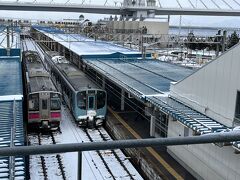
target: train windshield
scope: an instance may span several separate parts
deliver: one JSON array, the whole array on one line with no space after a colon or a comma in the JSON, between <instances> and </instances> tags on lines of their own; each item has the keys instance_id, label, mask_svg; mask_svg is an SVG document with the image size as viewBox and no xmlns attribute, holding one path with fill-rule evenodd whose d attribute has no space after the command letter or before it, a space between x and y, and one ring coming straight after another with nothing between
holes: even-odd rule
<instances>
[{"instance_id":1,"label":"train windshield","mask_svg":"<svg viewBox=\"0 0 240 180\"><path fill-rule=\"evenodd\" d=\"M51 93L51 110L60 110L61 108L61 103L60 94L55 93Z\"/></svg>"},{"instance_id":2,"label":"train windshield","mask_svg":"<svg viewBox=\"0 0 240 180\"><path fill-rule=\"evenodd\" d=\"M97 109L100 109L104 107L105 106L106 98L106 93L103 91L98 91L97 94Z\"/></svg>"},{"instance_id":3,"label":"train windshield","mask_svg":"<svg viewBox=\"0 0 240 180\"><path fill-rule=\"evenodd\" d=\"M80 109L86 109L86 99L87 99L86 95L86 91L81 91L83 92L79 92L77 95L77 104Z\"/></svg>"},{"instance_id":4,"label":"train windshield","mask_svg":"<svg viewBox=\"0 0 240 180\"><path fill-rule=\"evenodd\" d=\"M39 111L39 94L30 94L29 97L29 104L28 102L29 111Z\"/></svg>"}]
</instances>

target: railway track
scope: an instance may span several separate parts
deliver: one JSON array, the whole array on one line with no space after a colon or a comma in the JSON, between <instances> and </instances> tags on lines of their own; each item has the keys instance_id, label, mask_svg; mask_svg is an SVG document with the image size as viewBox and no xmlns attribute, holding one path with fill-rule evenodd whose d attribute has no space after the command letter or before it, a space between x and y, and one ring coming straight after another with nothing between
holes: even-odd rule
<instances>
[{"instance_id":1,"label":"railway track","mask_svg":"<svg viewBox=\"0 0 240 180\"><path fill-rule=\"evenodd\" d=\"M103 174L103 179L111 179L115 180L122 179L130 180L141 179L136 175L131 173L132 169L129 166L130 162L126 157L121 150L106 150L102 151L86 152L87 156L91 156L91 160L95 165L95 167ZM70 119L66 122L71 129L71 130L76 138L80 140L77 141L82 142L95 142L108 141L112 141L111 137L110 136L106 131L105 129L101 127L96 129L82 129L78 127L73 118L72 116L70 121ZM66 106L65 105L63 116L71 116L70 112ZM104 168L106 172L104 174L103 170ZM101 163L98 162L101 161Z\"/></svg>"},{"instance_id":2,"label":"railway track","mask_svg":"<svg viewBox=\"0 0 240 180\"><path fill-rule=\"evenodd\" d=\"M138 175L129 173L133 167L128 159L124 155L121 150L108 150L106 151L86 152L86 156L84 152L85 159L88 159L88 163L93 162L102 179L111 179L115 180L120 179L125 179L130 180L139 179ZM94 130L87 129L83 130L76 124L72 115L67 107L63 105L64 112L62 112L63 120L65 115L67 123L71 130L74 138L76 139L78 143L85 142L108 141L112 140L108 133L103 128L99 128ZM58 159L57 160L58 165L61 172L56 173L62 175L62 179L64 179L64 168L61 162L61 157L57 155L54 160ZM51 144L55 144L54 135L50 134L52 140ZM48 162L44 156L42 164L47 164ZM48 172L45 173L48 175ZM40 51L40 49L37 50Z\"/></svg>"},{"instance_id":3,"label":"railway track","mask_svg":"<svg viewBox=\"0 0 240 180\"><path fill-rule=\"evenodd\" d=\"M113 178L113 179L117 179L114 177L118 177L118 173L120 169L122 171L120 172L125 172L124 175L119 177L121 179L125 179L125 178L133 180L135 179L134 177L129 171L124 163L124 159L121 159L119 155L118 154L120 150L107 150L103 151L96 151L99 156L103 162L105 166ZM99 128L98 128L93 131L90 129L86 129L84 130L87 136L91 142L110 141L111 141L111 139L109 135L107 134L106 130L101 127ZM113 160L113 159L117 162L118 162L120 166L117 169L111 167L115 167L111 165ZM112 158L109 158L110 157Z\"/></svg>"},{"instance_id":4,"label":"railway track","mask_svg":"<svg viewBox=\"0 0 240 180\"><path fill-rule=\"evenodd\" d=\"M36 179L53 180L51 179L58 180L67 180L65 169L63 164L61 155L60 154L54 155L55 154L52 154L48 155L42 155L30 156L30 167L37 166L37 168L31 168L33 169L37 169L37 172L32 172L30 173L31 179L35 179L34 177L37 176L39 177ZM45 134L38 133L34 134L29 134L28 137L31 146L47 145L56 144L55 135L57 135L57 133L53 132L49 132Z\"/></svg>"}]
</instances>

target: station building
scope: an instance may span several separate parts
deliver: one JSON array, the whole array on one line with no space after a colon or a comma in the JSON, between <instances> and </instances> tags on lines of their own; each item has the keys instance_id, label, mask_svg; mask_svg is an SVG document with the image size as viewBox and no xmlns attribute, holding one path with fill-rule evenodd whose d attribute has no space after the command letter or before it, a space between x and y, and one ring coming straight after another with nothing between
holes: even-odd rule
<instances>
[{"instance_id":1,"label":"station building","mask_svg":"<svg viewBox=\"0 0 240 180\"><path fill-rule=\"evenodd\" d=\"M204 115L206 119L211 119L225 126L230 130L239 126L240 104L240 73L239 69L240 65L239 57L240 53L240 46L239 44L213 61L186 78L176 83L172 83L170 90L170 97L174 98L197 113L198 111L198 116ZM184 166L197 177L200 179L230 179L228 180L240 179L240 174L238 168L240 164L239 149L238 143L237 142L231 145L229 144L213 145L215 144L197 145L192 145L172 147L168 147L168 151ZM175 121L175 118L169 115L168 128L168 137L185 136L192 136L197 134L194 128L186 125L189 119L185 118L184 122ZM223 128L221 127L215 126L215 130ZM199 126L198 128L204 128Z\"/></svg>"}]
</instances>

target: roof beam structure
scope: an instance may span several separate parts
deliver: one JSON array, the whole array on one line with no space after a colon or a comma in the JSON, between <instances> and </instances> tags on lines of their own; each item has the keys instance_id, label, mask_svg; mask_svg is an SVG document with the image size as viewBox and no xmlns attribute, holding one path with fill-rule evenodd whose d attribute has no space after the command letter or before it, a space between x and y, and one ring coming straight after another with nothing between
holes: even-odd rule
<instances>
[{"instance_id":1,"label":"roof beam structure","mask_svg":"<svg viewBox=\"0 0 240 180\"><path fill-rule=\"evenodd\" d=\"M130 15L138 11L155 11L156 16L157 15L191 15L212 16L240 16L240 9L212 9L182 8L174 8L152 7L130 6L129 7L119 6L90 5L80 4L69 4L45 3L25 3L13 2L15 3L0 2L0 10L4 10L27 11L40 11L63 12L78 12L85 13L106 14L110 14L121 15L126 14Z\"/></svg>"}]
</instances>

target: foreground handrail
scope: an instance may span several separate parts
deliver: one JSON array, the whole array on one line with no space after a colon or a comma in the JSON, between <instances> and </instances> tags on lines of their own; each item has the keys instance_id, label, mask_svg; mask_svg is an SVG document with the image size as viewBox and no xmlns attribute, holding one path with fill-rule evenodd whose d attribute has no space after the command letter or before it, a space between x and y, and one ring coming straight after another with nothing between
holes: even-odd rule
<instances>
[{"instance_id":1,"label":"foreground handrail","mask_svg":"<svg viewBox=\"0 0 240 180\"><path fill-rule=\"evenodd\" d=\"M90 142L84 143L64 144L50 145L32 146L28 146L8 147L0 148L0 156L24 156L28 155L47 154L54 154L72 152L92 151L96 150L119 149L133 148L144 147L169 146L180 145L201 144L214 143L229 142L233 142L240 141L240 131L231 132L215 133L200 136L182 137L159 138L139 139L109 141L107 142Z\"/></svg>"}]
</instances>

